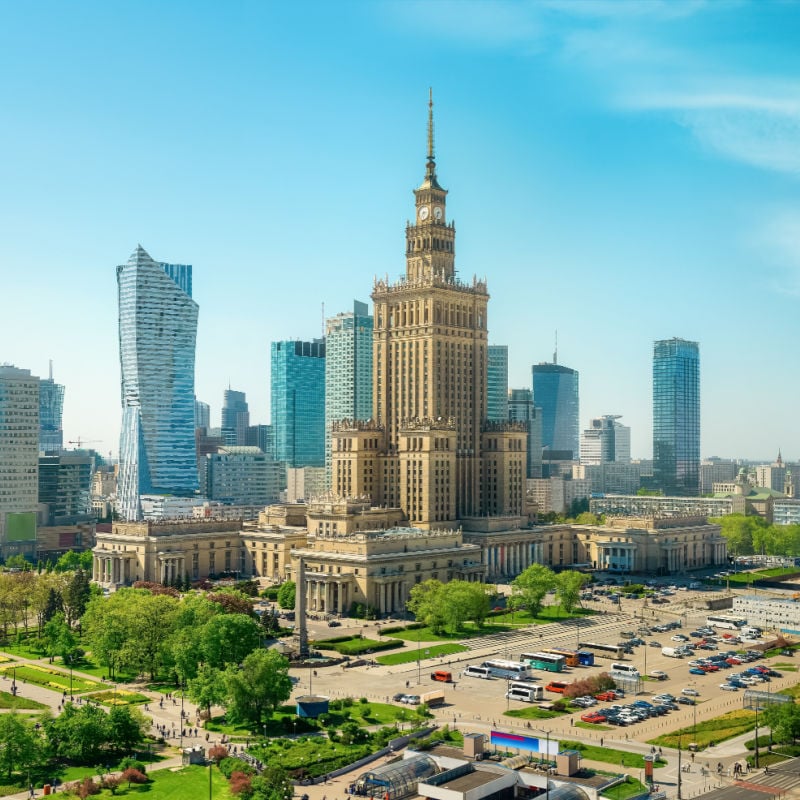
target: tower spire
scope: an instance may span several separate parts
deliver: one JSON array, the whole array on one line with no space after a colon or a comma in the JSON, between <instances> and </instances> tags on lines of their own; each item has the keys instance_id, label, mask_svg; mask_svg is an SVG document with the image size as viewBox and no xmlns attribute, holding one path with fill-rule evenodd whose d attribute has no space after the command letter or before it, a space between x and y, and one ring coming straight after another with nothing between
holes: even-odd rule
<instances>
[{"instance_id":1,"label":"tower spire","mask_svg":"<svg viewBox=\"0 0 800 800\"><path fill-rule=\"evenodd\" d=\"M427 162L426 177L429 179L435 179L434 135L433 105L432 94L432 86L429 89L429 109L428 120L427 143Z\"/></svg>"}]
</instances>

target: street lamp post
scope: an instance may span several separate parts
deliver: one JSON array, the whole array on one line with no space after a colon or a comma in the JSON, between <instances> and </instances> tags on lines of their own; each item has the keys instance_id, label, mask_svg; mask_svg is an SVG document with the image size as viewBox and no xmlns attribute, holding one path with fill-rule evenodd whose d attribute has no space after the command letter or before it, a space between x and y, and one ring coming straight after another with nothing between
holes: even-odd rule
<instances>
[{"instance_id":1,"label":"street lamp post","mask_svg":"<svg viewBox=\"0 0 800 800\"><path fill-rule=\"evenodd\" d=\"M421 684L421 652L420 648L421 644L420 639L418 639L417 653L418 675L418 685Z\"/></svg>"},{"instance_id":2,"label":"street lamp post","mask_svg":"<svg viewBox=\"0 0 800 800\"><path fill-rule=\"evenodd\" d=\"M681 758L682 754L681 745L681 735L679 732L678 747L678 766L677 789L677 800L682 800L682 769Z\"/></svg>"},{"instance_id":3,"label":"street lamp post","mask_svg":"<svg viewBox=\"0 0 800 800\"><path fill-rule=\"evenodd\" d=\"M759 751L758 728L758 711L759 709L758 700L756 700L755 709L755 767L759 769Z\"/></svg>"}]
</instances>

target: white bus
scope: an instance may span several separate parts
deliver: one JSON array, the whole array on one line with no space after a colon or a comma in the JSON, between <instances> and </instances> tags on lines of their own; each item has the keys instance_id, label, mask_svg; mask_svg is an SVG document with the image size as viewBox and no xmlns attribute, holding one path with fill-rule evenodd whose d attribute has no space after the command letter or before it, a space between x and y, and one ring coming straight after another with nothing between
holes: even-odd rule
<instances>
[{"instance_id":1,"label":"white bus","mask_svg":"<svg viewBox=\"0 0 800 800\"><path fill-rule=\"evenodd\" d=\"M533 702L543 700L543 687L540 685L527 685L512 682L506 696L507 699L516 700L524 702Z\"/></svg>"},{"instance_id":2,"label":"white bus","mask_svg":"<svg viewBox=\"0 0 800 800\"><path fill-rule=\"evenodd\" d=\"M485 679L488 679L492 677L490 670L486 666L469 665L464 668L463 673L464 677L473 677Z\"/></svg>"},{"instance_id":3,"label":"white bus","mask_svg":"<svg viewBox=\"0 0 800 800\"><path fill-rule=\"evenodd\" d=\"M740 629L747 624L747 619L730 615L721 614L719 615L708 615L706 622L709 627L736 630Z\"/></svg>"},{"instance_id":4,"label":"white bus","mask_svg":"<svg viewBox=\"0 0 800 800\"><path fill-rule=\"evenodd\" d=\"M531 671L529 663L517 662L500 659L483 661L482 666L488 669L493 677L509 679L523 680L530 677Z\"/></svg>"},{"instance_id":5,"label":"white bus","mask_svg":"<svg viewBox=\"0 0 800 800\"><path fill-rule=\"evenodd\" d=\"M622 663L615 663L617 662L611 664L611 673L615 672L632 676L639 676L639 670L634 665Z\"/></svg>"}]
</instances>

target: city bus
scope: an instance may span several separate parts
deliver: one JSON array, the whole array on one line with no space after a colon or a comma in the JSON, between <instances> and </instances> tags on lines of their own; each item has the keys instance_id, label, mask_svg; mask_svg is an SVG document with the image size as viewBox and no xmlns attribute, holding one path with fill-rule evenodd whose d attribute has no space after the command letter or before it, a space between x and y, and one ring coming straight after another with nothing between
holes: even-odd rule
<instances>
[{"instance_id":1,"label":"city bus","mask_svg":"<svg viewBox=\"0 0 800 800\"><path fill-rule=\"evenodd\" d=\"M524 680L530 677L530 666L526 663L516 662L500 659L483 661L482 667L488 669L490 674L494 677L509 679Z\"/></svg>"},{"instance_id":2,"label":"city bus","mask_svg":"<svg viewBox=\"0 0 800 800\"><path fill-rule=\"evenodd\" d=\"M593 652L597 656L601 656L618 659L623 658L625 651L623 647L616 645L595 643L593 642L581 642L578 649Z\"/></svg>"},{"instance_id":3,"label":"city bus","mask_svg":"<svg viewBox=\"0 0 800 800\"><path fill-rule=\"evenodd\" d=\"M579 658L577 652L573 650L561 648L543 648L542 653L558 655L563 657L566 666L573 667L579 666Z\"/></svg>"},{"instance_id":4,"label":"city bus","mask_svg":"<svg viewBox=\"0 0 800 800\"><path fill-rule=\"evenodd\" d=\"M532 668L553 672L562 672L566 664L566 659L563 654L552 651L542 651L531 653L522 653L520 658L524 662L529 663Z\"/></svg>"},{"instance_id":5,"label":"city bus","mask_svg":"<svg viewBox=\"0 0 800 800\"><path fill-rule=\"evenodd\" d=\"M705 623L710 627L735 630L739 630L747 624L747 619L730 615L719 614L721 615L709 615Z\"/></svg>"}]
</instances>

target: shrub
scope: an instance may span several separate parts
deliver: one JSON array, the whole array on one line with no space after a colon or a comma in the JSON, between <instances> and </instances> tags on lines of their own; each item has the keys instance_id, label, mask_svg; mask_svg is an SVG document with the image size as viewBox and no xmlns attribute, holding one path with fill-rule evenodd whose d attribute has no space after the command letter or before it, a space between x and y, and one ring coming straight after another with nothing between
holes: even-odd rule
<instances>
[{"instance_id":1,"label":"shrub","mask_svg":"<svg viewBox=\"0 0 800 800\"><path fill-rule=\"evenodd\" d=\"M369 702L367 697L362 697L359 699L359 703L363 705L367 704Z\"/></svg>"},{"instance_id":2,"label":"shrub","mask_svg":"<svg viewBox=\"0 0 800 800\"><path fill-rule=\"evenodd\" d=\"M253 767L237 758L231 757L226 757L221 760L218 765L220 771L226 778L230 779L233 774L238 771L247 774L254 774L255 771Z\"/></svg>"},{"instance_id":3,"label":"shrub","mask_svg":"<svg viewBox=\"0 0 800 800\"><path fill-rule=\"evenodd\" d=\"M128 783L129 790L132 784L144 784L148 782L148 778L144 771L134 767L128 767L122 772L121 779Z\"/></svg>"},{"instance_id":4,"label":"shrub","mask_svg":"<svg viewBox=\"0 0 800 800\"><path fill-rule=\"evenodd\" d=\"M228 748L222 745L215 745L208 750L208 758L214 761L218 766L222 760L228 756Z\"/></svg>"},{"instance_id":5,"label":"shrub","mask_svg":"<svg viewBox=\"0 0 800 800\"><path fill-rule=\"evenodd\" d=\"M102 780L101 784L102 788L107 789L111 792L112 796L115 795L117 790L122 782L121 778L115 775L107 775Z\"/></svg>"},{"instance_id":6,"label":"shrub","mask_svg":"<svg viewBox=\"0 0 800 800\"><path fill-rule=\"evenodd\" d=\"M145 773L146 771L146 767L144 763L132 757L124 757L119 764L119 769L122 771L131 768L140 772Z\"/></svg>"},{"instance_id":7,"label":"shrub","mask_svg":"<svg viewBox=\"0 0 800 800\"><path fill-rule=\"evenodd\" d=\"M253 793L252 784L250 776L242 771L236 771L231 774L229 781L229 790L234 796L243 797L248 797Z\"/></svg>"},{"instance_id":8,"label":"shrub","mask_svg":"<svg viewBox=\"0 0 800 800\"><path fill-rule=\"evenodd\" d=\"M72 791L74 791L81 800L85 800L87 797L99 794L101 790L99 786L93 781L91 777L87 776L81 781L77 782L70 787Z\"/></svg>"}]
</instances>

